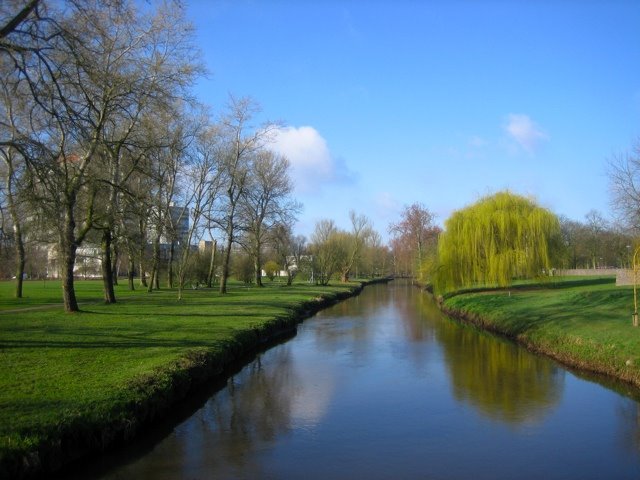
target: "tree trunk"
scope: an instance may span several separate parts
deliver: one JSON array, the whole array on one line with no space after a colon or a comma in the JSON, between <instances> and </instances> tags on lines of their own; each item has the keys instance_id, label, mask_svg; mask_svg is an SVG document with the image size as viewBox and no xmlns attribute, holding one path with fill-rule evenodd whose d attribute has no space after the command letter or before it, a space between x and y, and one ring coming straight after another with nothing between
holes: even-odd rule
<instances>
[{"instance_id":1,"label":"tree trunk","mask_svg":"<svg viewBox=\"0 0 640 480\"><path fill-rule=\"evenodd\" d=\"M139 257L139 277L140 275L139 284L143 287L147 287L146 272L145 267L146 241L146 237L144 234L144 224L141 220L140 222L138 222L140 236Z\"/></svg>"},{"instance_id":2,"label":"tree trunk","mask_svg":"<svg viewBox=\"0 0 640 480\"><path fill-rule=\"evenodd\" d=\"M144 265L144 252L145 250L144 245L141 249L141 257L139 263L139 285L143 287L147 287L146 271Z\"/></svg>"},{"instance_id":3,"label":"tree trunk","mask_svg":"<svg viewBox=\"0 0 640 480\"><path fill-rule=\"evenodd\" d=\"M116 299L113 284L113 274L111 256L111 241L112 243L111 230L107 228L103 230L101 245L101 265L103 281L103 291L105 303L109 304L116 303Z\"/></svg>"},{"instance_id":4,"label":"tree trunk","mask_svg":"<svg viewBox=\"0 0 640 480\"><path fill-rule=\"evenodd\" d=\"M154 278L155 273L155 269L152 265L152 268L150 272L149 273L149 279L147 287L147 292L150 293L153 291L155 276Z\"/></svg>"},{"instance_id":5,"label":"tree trunk","mask_svg":"<svg viewBox=\"0 0 640 480\"><path fill-rule=\"evenodd\" d=\"M79 309L75 293L73 271L75 263L75 252L67 251L62 254L61 263L61 271L63 278L63 299L65 311L69 313L79 311ZM74 248L67 250L76 250Z\"/></svg>"},{"instance_id":6,"label":"tree trunk","mask_svg":"<svg viewBox=\"0 0 640 480\"><path fill-rule=\"evenodd\" d=\"M129 254L128 261L128 269L127 273L128 285L129 290L134 291L135 289L134 281L134 277L135 263L133 257Z\"/></svg>"},{"instance_id":7,"label":"tree trunk","mask_svg":"<svg viewBox=\"0 0 640 480\"><path fill-rule=\"evenodd\" d=\"M14 224L13 228L15 237L16 261L16 283L15 298L22 298L23 294L23 285L25 262L25 254L24 243L19 223L14 220Z\"/></svg>"},{"instance_id":8,"label":"tree trunk","mask_svg":"<svg viewBox=\"0 0 640 480\"><path fill-rule=\"evenodd\" d=\"M227 280L229 275L230 259L231 255L232 237L229 235L226 244L226 248L224 249L223 256L222 270L220 284L220 293L223 294L227 293Z\"/></svg>"},{"instance_id":9,"label":"tree trunk","mask_svg":"<svg viewBox=\"0 0 640 480\"><path fill-rule=\"evenodd\" d=\"M73 209L73 202L69 202L65 207L63 223L59 238L58 251L60 272L62 279L64 309L68 313L80 311L75 293L74 282L74 271L76 256L77 244L75 238L75 221Z\"/></svg>"},{"instance_id":10,"label":"tree trunk","mask_svg":"<svg viewBox=\"0 0 640 480\"><path fill-rule=\"evenodd\" d=\"M116 286L118 285L118 281L119 271L118 267L119 257L119 250L115 245L113 249L112 262L112 266L111 270L113 275L113 285Z\"/></svg>"},{"instance_id":11,"label":"tree trunk","mask_svg":"<svg viewBox=\"0 0 640 480\"><path fill-rule=\"evenodd\" d=\"M175 251L175 242L172 241L170 244L168 261L167 266L167 284L169 289L173 289L173 259Z\"/></svg>"},{"instance_id":12,"label":"tree trunk","mask_svg":"<svg viewBox=\"0 0 640 480\"><path fill-rule=\"evenodd\" d=\"M158 269L160 252L159 251L159 237L154 240L153 246L152 261L152 266L149 279L147 291L152 292L154 288L159 289L159 280Z\"/></svg>"},{"instance_id":13,"label":"tree trunk","mask_svg":"<svg viewBox=\"0 0 640 480\"><path fill-rule=\"evenodd\" d=\"M209 269L207 277L207 287L211 289L214 282L215 272L215 265L217 245L217 241L213 239L212 246L212 250L211 254L210 259Z\"/></svg>"},{"instance_id":14,"label":"tree trunk","mask_svg":"<svg viewBox=\"0 0 640 480\"><path fill-rule=\"evenodd\" d=\"M73 237L73 227L65 226L67 231L62 237L59 246L59 261L60 271L62 278L63 296L64 308L67 313L80 311L76 298L74 284L74 271L76 251L76 246Z\"/></svg>"},{"instance_id":15,"label":"tree trunk","mask_svg":"<svg viewBox=\"0 0 640 480\"><path fill-rule=\"evenodd\" d=\"M12 189L12 175L13 170L10 163L9 166L9 172L6 179L6 196L13 225L16 259L16 283L15 298L22 298L23 294L23 285L25 261L25 255L24 242L21 229L21 223L14 201Z\"/></svg>"},{"instance_id":16,"label":"tree trunk","mask_svg":"<svg viewBox=\"0 0 640 480\"><path fill-rule=\"evenodd\" d=\"M263 287L262 278L262 272L261 257L260 253L259 248L254 257L254 261L255 275L256 286L261 287Z\"/></svg>"}]
</instances>

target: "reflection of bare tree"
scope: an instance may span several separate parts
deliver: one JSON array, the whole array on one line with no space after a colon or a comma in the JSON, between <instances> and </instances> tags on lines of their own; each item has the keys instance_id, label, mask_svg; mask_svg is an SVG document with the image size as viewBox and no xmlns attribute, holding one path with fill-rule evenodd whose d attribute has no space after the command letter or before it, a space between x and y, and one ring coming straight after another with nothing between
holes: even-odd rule
<instances>
[{"instance_id":1,"label":"reflection of bare tree","mask_svg":"<svg viewBox=\"0 0 640 480\"><path fill-rule=\"evenodd\" d=\"M257 449L261 444L271 442L276 436L287 432L291 424L290 418L292 395L296 382L289 348L285 344L269 352L269 362L265 364L258 358L241 372L228 381L227 389L211 399L205 407L203 427L215 434L216 439L214 445L225 450L222 455L238 466L243 464L247 452Z\"/></svg>"},{"instance_id":2,"label":"reflection of bare tree","mask_svg":"<svg viewBox=\"0 0 640 480\"><path fill-rule=\"evenodd\" d=\"M467 402L474 406L482 413L494 419L514 424L521 424L539 421L546 411L559 401L564 380L564 370L558 368L550 360L532 354L512 343L470 327L458 324L445 318L437 309L432 299L425 296L422 300L422 310L428 322L433 324L437 338L442 347L456 398Z\"/></svg>"},{"instance_id":3,"label":"reflection of bare tree","mask_svg":"<svg viewBox=\"0 0 640 480\"><path fill-rule=\"evenodd\" d=\"M276 438L286 434L291 427L291 411L299 378L294 369L289 346L285 344L274 348L264 354L265 361L260 357L227 381L227 387L210 398L205 405L186 421L177 427L174 432L154 448L153 453L128 466L121 472L125 478L173 479L178 478L264 478L264 473L259 462L255 461L260 451L270 447Z\"/></svg>"},{"instance_id":4,"label":"reflection of bare tree","mask_svg":"<svg viewBox=\"0 0 640 480\"><path fill-rule=\"evenodd\" d=\"M394 294L392 298L394 310L396 311L404 331L407 342L423 342L432 339L434 335L432 324L424 321L425 317L436 314L434 318L439 318L440 313L437 309L429 308L436 306L431 302L424 303L426 294L416 287L412 288L408 285L408 280L400 280L394 282L399 288L387 289Z\"/></svg>"},{"instance_id":5,"label":"reflection of bare tree","mask_svg":"<svg viewBox=\"0 0 640 480\"><path fill-rule=\"evenodd\" d=\"M424 343L434 337L433 326L423 320L425 305L432 306L423 302L425 295L420 289L412 287L409 280L396 280L388 285L383 284L368 286L361 295L336 305L329 309L319 313L314 328L314 336L320 349L331 354L348 351L356 361L367 361L367 355L371 353L373 339L376 335L388 338L396 338L398 325L402 330L402 335L408 343L400 341L394 343L394 353L401 356L409 355L415 367L421 369L424 365L425 357L429 352L424 347ZM439 310L434 306L436 315L440 315Z\"/></svg>"},{"instance_id":6,"label":"reflection of bare tree","mask_svg":"<svg viewBox=\"0 0 640 480\"><path fill-rule=\"evenodd\" d=\"M373 290L379 290L374 287L365 290L362 294L335 305L317 314L313 324L314 338L318 349L333 354L344 351L348 351L358 358L363 358L369 350L372 333L371 328L371 319L374 314L377 301L374 296Z\"/></svg>"}]
</instances>

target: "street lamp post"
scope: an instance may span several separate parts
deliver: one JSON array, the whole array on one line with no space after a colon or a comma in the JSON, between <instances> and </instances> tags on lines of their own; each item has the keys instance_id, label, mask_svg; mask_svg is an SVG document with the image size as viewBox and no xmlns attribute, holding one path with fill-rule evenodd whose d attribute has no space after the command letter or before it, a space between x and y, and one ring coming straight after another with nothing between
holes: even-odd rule
<instances>
[{"instance_id":1,"label":"street lamp post","mask_svg":"<svg viewBox=\"0 0 640 480\"><path fill-rule=\"evenodd\" d=\"M638 327L638 314L637 291L638 263L637 262L638 253L640 250L640 244L634 252L632 263L633 273L633 281L634 303L634 310L632 316L632 323L634 327Z\"/></svg>"}]
</instances>

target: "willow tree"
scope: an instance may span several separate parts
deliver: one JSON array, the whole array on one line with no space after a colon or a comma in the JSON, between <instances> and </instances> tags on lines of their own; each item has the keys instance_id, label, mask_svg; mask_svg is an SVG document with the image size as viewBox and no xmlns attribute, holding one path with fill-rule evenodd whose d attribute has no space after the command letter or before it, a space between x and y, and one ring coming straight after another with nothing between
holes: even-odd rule
<instances>
[{"instance_id":1,"label":"willow tree","mask_svg":"<svg viewBox=\"0 0 640 480\"><path fill-rule=\"evenodd\" d=\"M552 259L560 245L560 227L558 218L550 211L537 205L530 199L505 191L483 198L473 205L455 212L445 223L445 229L440 238L438 252L438 269L435 276L436 288L441 292L476 285L508 286L514 279L535 278L550 269Z\"/></svg>"}]
</instances>

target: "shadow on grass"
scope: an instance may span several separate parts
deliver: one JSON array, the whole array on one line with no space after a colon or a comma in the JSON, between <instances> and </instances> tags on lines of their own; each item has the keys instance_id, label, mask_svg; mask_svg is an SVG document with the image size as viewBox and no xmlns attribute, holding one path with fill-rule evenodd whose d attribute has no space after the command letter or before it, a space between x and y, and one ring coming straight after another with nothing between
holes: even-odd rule
<instances>
[{"instance_id":1,"label":"shadow on grass","mask_svg":"<svg viewBox=\"0 0 640 480\"><path fill-rule=\"evenodd\" d=\"M567 289L586 286L590 286L611 284L615 284L615 277L591 277L571 279L562 279L560 276L558 280L552 278L541 282L519 283L506 287L490 286L482 286L466 288L445 293L442 298L446 299L463 294L486 292L513 291L522 291L548 289Z\"/></svg>"}]
</instances>

